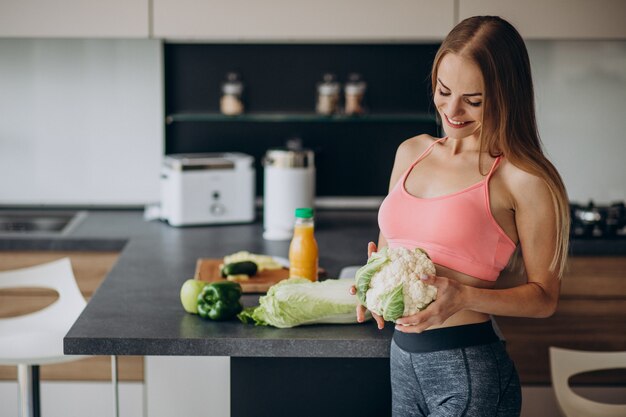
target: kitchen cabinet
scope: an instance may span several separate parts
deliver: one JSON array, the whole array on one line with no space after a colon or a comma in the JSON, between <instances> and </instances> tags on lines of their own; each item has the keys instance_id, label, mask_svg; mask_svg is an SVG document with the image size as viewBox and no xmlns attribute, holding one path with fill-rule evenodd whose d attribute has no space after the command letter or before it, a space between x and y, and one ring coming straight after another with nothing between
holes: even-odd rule
<instances>
[{"instance_id":1,"label":"kitchen cabinet","mask_svg":"<svg viewBox=\"0 0 626 417\"><path fill-rule=\"evenodd\" d=\"M107 1L85 0L56 0L48 1L26 0L3 0L0 4L0 37L25 38L148 38L150 22L149 11L149 0L115 0Z\"/></svg>"},{"instance_id":2,"label":"kitchen cabinet","mask_svg":"<svg viewBox=\"0 0 626 417\"><path fill-rule=\"evenodd\" d=\"M57 251L5 251L0 253L0 270L8 270L37 265L66 257L70 258L77 283L84 297L89 300L111 269L117 260L119 253L111 251L103 252ZM99 356L66 363L40 366L41 380L70 381L111 381L110 358L107 356ZM54 291L42 289L5 289L0 291L0 317L15 316L39 310L55 301L58 297ZM143 381L143 357L137 356L126 356L118 358L119 381ZM0 380L16 380L17 368L13 366L0 366Z\"/></svg>"},{"instance_id":3,"label":"kitchen cabinet","mask_svg":"<svg viewBox=\"0 0 626 417\"><path fill-rule=\"evenodd\" d=\"M285 146L286 141L295 137L300 139L303 146L315 152L317 197L338 196L379 197L387 192L388 177L397 147L403 141L419 132L436 135L438 129L429 94L429 77L432 60L438 48L437 43L414 43L392 44L365 43L331 44L326 43L214 44L168 42L164 46L165 109L166 113L165 154L204 152L242 152L253 156L257 162L257 190L260 197L263 189L261 160L268 149ZM350 73L359 73L367 83L365 98L367 113L355 116L342 113L345 101L343 88L338 113L331 116L315 114L316 88L326 72L334 73L343 87ZM220 114L221 85L227 73L236 68L244 84L243 98L245 113L238 116L227 116ZM369 166L365 173L354 164L354 143L366 151L360 154L358 166ZM345 172L360 172L358 182Z\"/></svg>"},{"instance_id":4,"label":"kitchen cabinet","mask_svg":"<svg viewBox=\"0 0 626 417\"><path fill-rule=\"evenodd\" d=\"M287 0L276 0L261 2L241 0L222 1L216 0L153 0L153 32L155 37L170 39L199 39L209 41L365 41L399 41L433 39L442 39L453 26L454 0L443 0L435 2L427 0L395 0L384 2L373 0L347 0L343 1L321 0L314 2L295 2Z\"/></svg>"},{"instance_id":5,"label":"kitchen cabinet","mask_svg":"<svg viewBox=\"0 0 626 417\"><path fill-rule=\"evenodd\" d=\"M567 269L562 279L561 294L558 308L555 314L549 318L539 319L507 317L497 317L496 320L507 341L507 348L519 371L522 384L534 384L549 385L551 380L549 366L548 347L554 346L572 349L607 351L626 350L626 341L623 331L626 327L626 256L597 256L591 257L581 256L569 258ZM624 385L626 372L604 372L575 377L575 382L581 384ZM513 279L514 273L509 270L499 280L506 281Z\"/></svg>"},{"instance_id":6,"label":"kitchen cabinet","mask_svg":"<svg viewBox=\"0 0 626 417\"><path fill-rule=\"evenodd\" d=\"M498 15L510 21L520 32L525 39L552 39L556 40L593 39L626 39L626 3L622 0L599 0L595 1L581 0L530 0L522 2L511 0L459 0L459 21L471 16L480 15Z\"/></svg>"}]
</instances>

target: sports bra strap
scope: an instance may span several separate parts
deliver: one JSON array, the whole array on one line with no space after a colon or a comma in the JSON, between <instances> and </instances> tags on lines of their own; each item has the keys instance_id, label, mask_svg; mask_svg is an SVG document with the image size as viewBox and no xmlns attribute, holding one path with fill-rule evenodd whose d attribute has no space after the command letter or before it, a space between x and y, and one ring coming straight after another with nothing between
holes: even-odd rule
<instances>
[{"instance_id":1,"label":"sports bra strap","mask_svg":"<svg viewBox=\"0 0 626 417\"><path fill-rule=\"evenodd\" d=\"M404 173L402 177L405 178L407 177L409 173L414 167L418 163L428 155L428 154L436 144L445 141L448 137L446 136L435 141L428 146L416 159L409 167ZM495 159L486 177L486 182L488 182L492 175L495 170L501 161L502 155L498 155Z\"/></svg>"},{"instance_id":2,"label":"sports bra strap","mask_svg":"<svg viewBox=\"0 0 626 417\"><path fill-rule=\"evenodd\" d=\"M409 171L411 169L427 155L437 143L439 143L447 139L447 137L445 137L435 141L428 146L427 149L422 152L413 163L410 167Z\"/></svg>"},{"instance_id":3,"label":"sports bra strap","mask_svg":"<svg viewBox=\"0 0 626 417\"><path fill-rule=\"evenodd\" d=\"M493 173L499 164L500 161L502 157L500 154L499 156L497 156L493 163L491 168L487 175L486 180L488 182Z\"/></svg>"}]
</instances>

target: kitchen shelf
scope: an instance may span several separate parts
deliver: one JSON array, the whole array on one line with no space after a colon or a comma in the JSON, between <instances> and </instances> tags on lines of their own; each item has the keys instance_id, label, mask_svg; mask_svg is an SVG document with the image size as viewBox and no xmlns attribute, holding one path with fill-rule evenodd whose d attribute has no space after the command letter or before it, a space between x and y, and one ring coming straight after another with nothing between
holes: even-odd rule
<instances>
[{"instance_id":1,"label":"kitchen shelf","mask_svg":"<svg viewBox=\"0 0 626 417\"><path fill-rule=\"evenodd\" d=\"M378 123L411 123L436 122L435 115L428 113L392 113L368 114L352 116L339 114L330 116L325 116L312 113L248 113L236 116L228 116L218 113L194 113L190 112L188 113L179 113L171 114L166 117L166 123L171 124L175 122L226 122L283 123L369 123L373 122Z\"/></svg>"}]
</instances>

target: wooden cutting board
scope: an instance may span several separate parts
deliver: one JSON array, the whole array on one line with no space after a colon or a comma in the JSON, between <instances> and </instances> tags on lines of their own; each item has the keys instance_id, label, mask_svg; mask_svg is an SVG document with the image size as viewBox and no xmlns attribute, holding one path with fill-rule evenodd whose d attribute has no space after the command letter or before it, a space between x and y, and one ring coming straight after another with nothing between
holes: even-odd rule
<instances>
[{"instance_id":1,"label":"wooden cutting board","mask_svg":"<svg viewBox=\"0 0 626 417\"><path fill-rule=\"evenodd\" d=\"M264 270L251 277L248 281L238 281L242 288L243 293L266 293L269 288L280 281L289 278L289 268L283 268L276 270ZM221 277L219 265L223 263L223 259L199 258L197 261L195 274L194 278L200 280L210 282L220 281L226 279ZM320 268L319 275L321 277L325 276L325 271Z\"/></svg>"}]
</instances>

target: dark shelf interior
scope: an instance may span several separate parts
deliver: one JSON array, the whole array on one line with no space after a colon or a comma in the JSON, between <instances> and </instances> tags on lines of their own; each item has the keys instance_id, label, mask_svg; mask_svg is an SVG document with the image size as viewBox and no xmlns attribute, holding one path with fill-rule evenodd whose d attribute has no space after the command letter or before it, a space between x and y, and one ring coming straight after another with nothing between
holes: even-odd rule
<instances>
[{"instance_id":1,"label":"dark shelf interior","mask_svg":"<svg viewBox=\"0 0 626 417\"><path fill-rule=\"evenodd\" d=\"M165 123L170 124L178 122L208 122L237 123L255 122L268 123L420 123L424 122L426 123L435 122L434 114L426 113L369 113L357 115L334 114L327 116L313 113L293 112L248 112L240 115L230 116L219 113L207 112L181 112L167 115Z\"/></svg>"},{"instance_id":2,"label":"dark shelf interior","mask_svg":"<svg viewBox=\"0 0 626 417\"><path fill-rule=\"evenodd\" d=\"M438 44L195 44L165 43L164 48L165 70L165 87L166 153L239 151L254 155L257 166L257 194L262 195L262 173L261 158L268 148L284 146L289 138L300 137L305 147L315 150L317 174L317 196L378 196L386 194L396 148L405 139L422 133L437 134L439 129L435 120L430 91L430 70ZM333 72L342 84L351 72L359 72L367 83L366 102L368 114L355 117L339 115L329 117L319 116L314 113L316 86L325 72ZM222 85L226 72L238 71L244 83L245 115L232 117L223 116L218 112Z\"/></svg>"}]
</instances>

